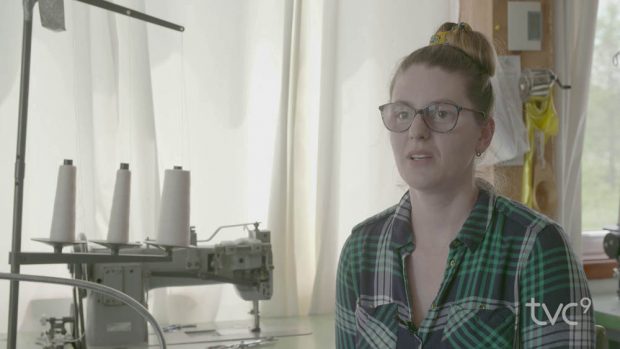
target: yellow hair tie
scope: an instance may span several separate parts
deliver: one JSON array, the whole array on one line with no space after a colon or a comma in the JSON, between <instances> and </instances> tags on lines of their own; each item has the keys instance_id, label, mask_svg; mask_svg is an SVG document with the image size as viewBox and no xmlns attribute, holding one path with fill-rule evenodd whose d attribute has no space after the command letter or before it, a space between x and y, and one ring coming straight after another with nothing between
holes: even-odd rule
<instances>
[{"instance_id":1,"label":"yellow hair tie","mask_svg":"<svg viewBox=\"0 0 620 349\"><path fill-rule=\"evenodd\" d=\"M459 30L472 31L472 29L469 24L468 24L464 22L461 22L456 25L454 25L452 29L448 31L442 31L438 32L433 35L432 34L429 44L430 45L446 44L446 35L451 32L456 32Z\"/></svg>"},{"instance_id":2,"label":"yellow hair tie","mask_svg":"<svg viewBox=\"0 0 620 349\"><path fill-rule=\"evenodd\" d=\"M430 43L428 44L432 45L435 45L442 44L446 43L446 35L449 33L446 31L440 31L442 32L437 32L437 33L431 36Z\"/></svg>"}]
</instances>

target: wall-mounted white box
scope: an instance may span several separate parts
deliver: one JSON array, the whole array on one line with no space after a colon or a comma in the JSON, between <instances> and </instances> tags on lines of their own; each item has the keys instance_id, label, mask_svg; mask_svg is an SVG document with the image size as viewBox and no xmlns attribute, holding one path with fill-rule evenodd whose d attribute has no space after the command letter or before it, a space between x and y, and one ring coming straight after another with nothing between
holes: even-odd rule
<instances>
[{"instance_id":1,"label":"wall-mounted white box","mask_svg":"<svg viewBox=\"0 0 620 349\"><path fill-rule=\"evenodd\" d=\"M508 1L508 49L512 51L530 50L541 50L542 34L542 18L541 5L539 1Z\"/></svg>"}]
</instances>

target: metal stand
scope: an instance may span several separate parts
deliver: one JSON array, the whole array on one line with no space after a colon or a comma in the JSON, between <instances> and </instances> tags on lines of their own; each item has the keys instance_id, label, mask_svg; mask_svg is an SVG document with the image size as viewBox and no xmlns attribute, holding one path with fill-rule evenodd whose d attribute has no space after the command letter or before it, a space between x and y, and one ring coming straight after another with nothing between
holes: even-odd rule
<instances>
[{"instance_id":1,"label":"metal stand","mask_svg":"<svg viewBox=\"0 0 620 349\"><path fill-rule=\"evenodd\" d=\"M23 9L24 13L23 28L22 52L18 120L15 172L12 240L12 248L9 260L11 267L11 273L20 274L20 269L21 244L22 232L23 193L24 188L27 125L29 88L31 57L33 9L37 0L23 0ZM102 8L106 10L125 15L168 28L184 32L184 27L160 19L104 0L75 0L80 2ZM16 348L17 323L19 294L19 281L11 279L8 315L7 348L12 349Z\"/></svg>"},{"instance_id":2,"label":"metal stand","mask_svg":"<svg viewBox=\"0 0 620 349\"><path fill-rule=\"evenodd\" d=\"M23 182L25 171L25 158L28 104L31 48L33 11L34 5L36 0L23 0L24 13L21 70L20 91L17 145L15 171L15 179L12 246L12 253L19 253L21 248L22 211L23 209ZM11 349L16 348L19 284L17 280L10 280L10 287L8 323L7 340L7 349ZM11 267L11 273L20 274L20 264L11 257L10 259Z\"/></svg>"}]
</instances>

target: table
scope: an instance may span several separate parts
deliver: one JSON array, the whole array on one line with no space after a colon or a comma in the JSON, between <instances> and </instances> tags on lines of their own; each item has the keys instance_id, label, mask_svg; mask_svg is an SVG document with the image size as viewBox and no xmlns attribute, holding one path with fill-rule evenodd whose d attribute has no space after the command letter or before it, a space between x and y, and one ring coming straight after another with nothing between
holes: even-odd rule
<instances>
[{"instance_id":1,"label":"table","mask_svg":"<svg viewBox=\"0 0 620 349\"><path fill-rule=\"evenodd\" d=\"M333 348L335 341L334 319L333 315L317 315L313 316L270 318L261 318L261 323L264 330L276 328L296 328L303 332L311 332L310 334L278 338L276 342L258 348L274 349L295 348L302 349ZM620 309L620 300L615 293L606 292L592 295L595 313L596 323L605 327L608 339L612 342L609 349L620 348ZM217 344L229 344L234 342L202 342L200 343L176 344L167 344L171 349L204 349ZM20 333L18 335L18 342L21 348L40 348L36 343L37 333ZM236 329L249 327L251 320L244 321L233 321L217 323L218 329ZM150 345L124 347L124 349L133 349L158 348L157 344ZM0 349L4 349L6 345L6 334L0 334ZM180 333L167 334L167 339L179 340ZM199 324L198 329L209 324ZM102 347L92 348L93 349L108 349ZM157 343L154 338L152 343Z\"/></svg>"},{"instance_id":2,"label":"table","mask_svg":"<svg viewBox=\"0 0 620 349\"><path fill-rule=\"evenodd\" d=\"M314 316L271 318L261 318L261 327L265 333L274 332L278 330L296 330L308 334L303 335L283 337L278 337L277 341L256 348L277 349L294 348L303 349L334 348L335 342L334 315L316 315ZM199 336L194 335L188 336L182 331L166 334L168 347L174 349L204 349L217 344L231 344L240 341L230 342L203 342L180 344L173 344L182 342L191 336L191 340L200 340ZM248 328L252 321L228 321L216 324L217 330L224 334L236 330ZM37 333L20 333L18 335L18 348L42 348L36 344ZM135 349L158 348L157 341L153 338L152 346L147 345L122 347L115 346L110 348ZM0 348L4 349L6 345L6 334L1 334L0 339ZM206 328L213 328L213 325L205 324L199 324L197 329ZM108 349L108 347L95 347L89 346L89 349ZM67 344L66 349L71 347Z\"/></svg>"},{"instance_id":3,"label":"table","mask_svg":"<svg viewBox=\"0 0 620 349\"><path fill-rule=\"evenodd\" d=\"M593 304L594 306L596 323L605 327L608 338L610 342L610 349L615 348L620 348L620 300L616 294L606 294L602 295L593 295Z\"/></svg>"}]
</instances>

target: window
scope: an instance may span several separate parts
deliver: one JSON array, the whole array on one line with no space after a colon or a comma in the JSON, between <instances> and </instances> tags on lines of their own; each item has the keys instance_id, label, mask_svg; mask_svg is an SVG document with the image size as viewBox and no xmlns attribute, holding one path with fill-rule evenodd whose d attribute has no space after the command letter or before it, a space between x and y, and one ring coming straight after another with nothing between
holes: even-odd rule
<instances>
[{"instance_id":1,"label":"window","mask_svg":"<svg viewBox=\"0 0 620 349\"><path fill-rule=\"evenodd\" d=\"M620 3L614 0L601 0L598 9L593 58L582 161L582 229L584 233L583 258L607 258L602 249L602 240L606 232L603 227L617 224L619 219L620 183L620 66L612 64L612 58L620 49Z\"/></svg>"}]
</instances>

